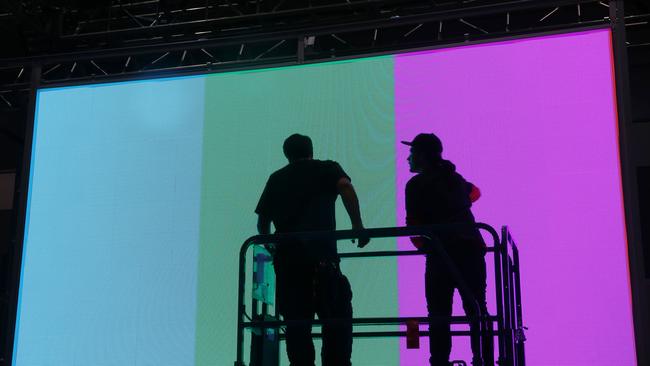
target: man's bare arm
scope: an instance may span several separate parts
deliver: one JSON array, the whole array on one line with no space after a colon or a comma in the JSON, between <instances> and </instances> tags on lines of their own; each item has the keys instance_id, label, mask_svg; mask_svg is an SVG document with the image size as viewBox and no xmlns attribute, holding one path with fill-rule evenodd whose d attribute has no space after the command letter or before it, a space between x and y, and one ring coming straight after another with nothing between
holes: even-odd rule
<instances>
[{"instance_id":1,"label":"man's bare arm","mask_svg":"<svg viewBox=\"0 0 650 366\"><path fill-rule=\"evenodd\" d=\"M344 177L337 182L337 189L341 197L352 224L353 229L359 230L364 228L361 217L358 198L351 182L349 179ZM359 238L359 242L358 247L362 248L369 243L369 238Z\"/></svg>"}]
</instances>

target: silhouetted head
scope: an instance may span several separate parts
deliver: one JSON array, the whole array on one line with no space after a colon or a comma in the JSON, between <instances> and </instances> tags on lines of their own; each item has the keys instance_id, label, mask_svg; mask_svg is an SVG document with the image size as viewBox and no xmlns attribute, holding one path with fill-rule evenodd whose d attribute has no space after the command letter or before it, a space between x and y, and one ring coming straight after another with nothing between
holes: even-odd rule
<instances>
[{"instance_id":1,"label":"silhouetted head","mask_svg":"<svg viewBox=\"0 0 650 366\"><path fill-rule=\"evenodd\" d=\"M416 173L422 172L425 168L433 167L442 162L442 144L439 138L434 133L420 133L411 141L402 141L402 143L411 147L408 159L410 171Z\"/></svg>"},{"instance_id":2,"label":"silhouetted head","mask_svg":"<svg viewBox=\"0 0 650 366\"><path fill-rule=\"evenodd\" d=\"M307 136L298 134L293 134L287 138L284 142L283 147L283 151L286 157L290 163L300 160L311 159L313 158L313 147L311 139Z\"/></svg>"}]
</instances>

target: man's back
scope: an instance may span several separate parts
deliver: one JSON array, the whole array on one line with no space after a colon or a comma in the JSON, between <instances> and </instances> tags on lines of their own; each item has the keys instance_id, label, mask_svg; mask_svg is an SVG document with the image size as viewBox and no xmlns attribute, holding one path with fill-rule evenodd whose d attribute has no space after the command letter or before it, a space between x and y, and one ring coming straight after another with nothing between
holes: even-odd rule
<instances>
[{"instance_id":1,"label":"man's back","mask_svg":"<svg viewBox=\"0 0 650 366\"><path fill-rule=\"evenodd\" d=\"M342 178L349 178L337 162L331 161L325 161L306 159L293 162L273 173L270 177L258 204L256 212L271 218L278 233L309 231L327 231L336 229L335 210L335 202L338 195L337 182ZM298 258L329 259L337 258L335 241L319 242L283 244L288 248L283 249L281 244L277 251L281 255L290 255Z\"/></svg>"},{"instance_id":2,"label":"man's back","mask_svg":"<svg viewBox=\"0 0 650 366\"><path fill-rule=\"evenodd\" d=\"M407 184L406 188L407 224L414 225L460 223L470 224L475 222L471 209L470 193L473 185L467 182L460 174L456 172L455 167L452 163L445 161L440 167L423 172L411 178ZM472 229L461 233L451 234L440 234L440 238L445 242L470 241L483 248L484 244L477 229Z\"/></svg>"},{"instance_id":3,"label":"man's back","mask_svg":"<svg viewBox=\"0 0 650 366\"><path fill-rule=\"evenodd\" d=\"M469 197L471 185L455 171L455 167L449 162L449 166L428 170L411 178L407 184L407 208L408 214L418 218L424 224L432 224L458 222L475 222L470 210L471 204Z\"/></svg>"}]
</instances>

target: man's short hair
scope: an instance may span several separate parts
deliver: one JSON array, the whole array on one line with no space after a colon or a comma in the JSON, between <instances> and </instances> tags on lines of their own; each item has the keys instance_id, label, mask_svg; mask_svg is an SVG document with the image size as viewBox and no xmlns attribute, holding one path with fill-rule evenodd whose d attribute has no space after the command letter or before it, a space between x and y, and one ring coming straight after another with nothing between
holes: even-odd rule
<instances>
[{"instance_id":1,"label":"man's short hair","mask_svg":"<svg viewBox=\"0 0 650 366\"><path fill-rule=\"evenodd\" d=\"M311 139L307 136L299 134L293 134L284 141L283 147L283 151L287 159L291 162L296 161L302 159L313 158L313 147Z\"/></svg>"}]
</instances>

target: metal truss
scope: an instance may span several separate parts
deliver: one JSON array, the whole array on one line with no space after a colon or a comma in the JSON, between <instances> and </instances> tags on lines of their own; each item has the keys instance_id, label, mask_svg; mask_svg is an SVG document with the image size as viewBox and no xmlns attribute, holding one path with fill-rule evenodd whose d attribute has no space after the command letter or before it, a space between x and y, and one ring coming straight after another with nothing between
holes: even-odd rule
<instances>
[{"instance_id":1,"label":"metal truss","mask_svg":"<svg viewBox=\"0 0 650 366\"><path fill-rule=\"evenodd\" d=\"M11 106L10 92L29 90L28 77L30 66L38 62L42 67L40 86L152 77L197 72L213 72L273 65L295 64L383 53L469 41L476 41L520 34L609 24L608 3L595 0L521 1L452 1L448 2L367 0L363 1L315 1L261 0L241 2L193 0L182 1L154 0L128 2L116 0L106 2L106 9L79 9L61 15L57 28L61 34L56 37L56 49L69 51L45 56L0 60L0 105ZM642 26L648 22L650 15L631 15L628 26Z\"/></svg>"},{"instance_id":2,"label":"metal truss","mask_svg":"<svg viewBox=\"0 0 650 366\"><path fill-rule=\"evenodd\" d=\"M0 24L20 24L21 34L17 34L30 57L0 58L0 110L23 105L30 87L29 76L34 64L41 65L40 86L94 82L109 80L132 79L199 72L215 72L260 67L267 65L286 65L376 54L539 32L609 24L609 2L594 0L437 1L409 0L241 0L237 1L211 0L106 0L89 2L66 0L44 2L11 0L0 6ZM628 47L650 47L650 13L647 6L639 5L624 18L628 29Z\"/></svg>"}]
</instances>

